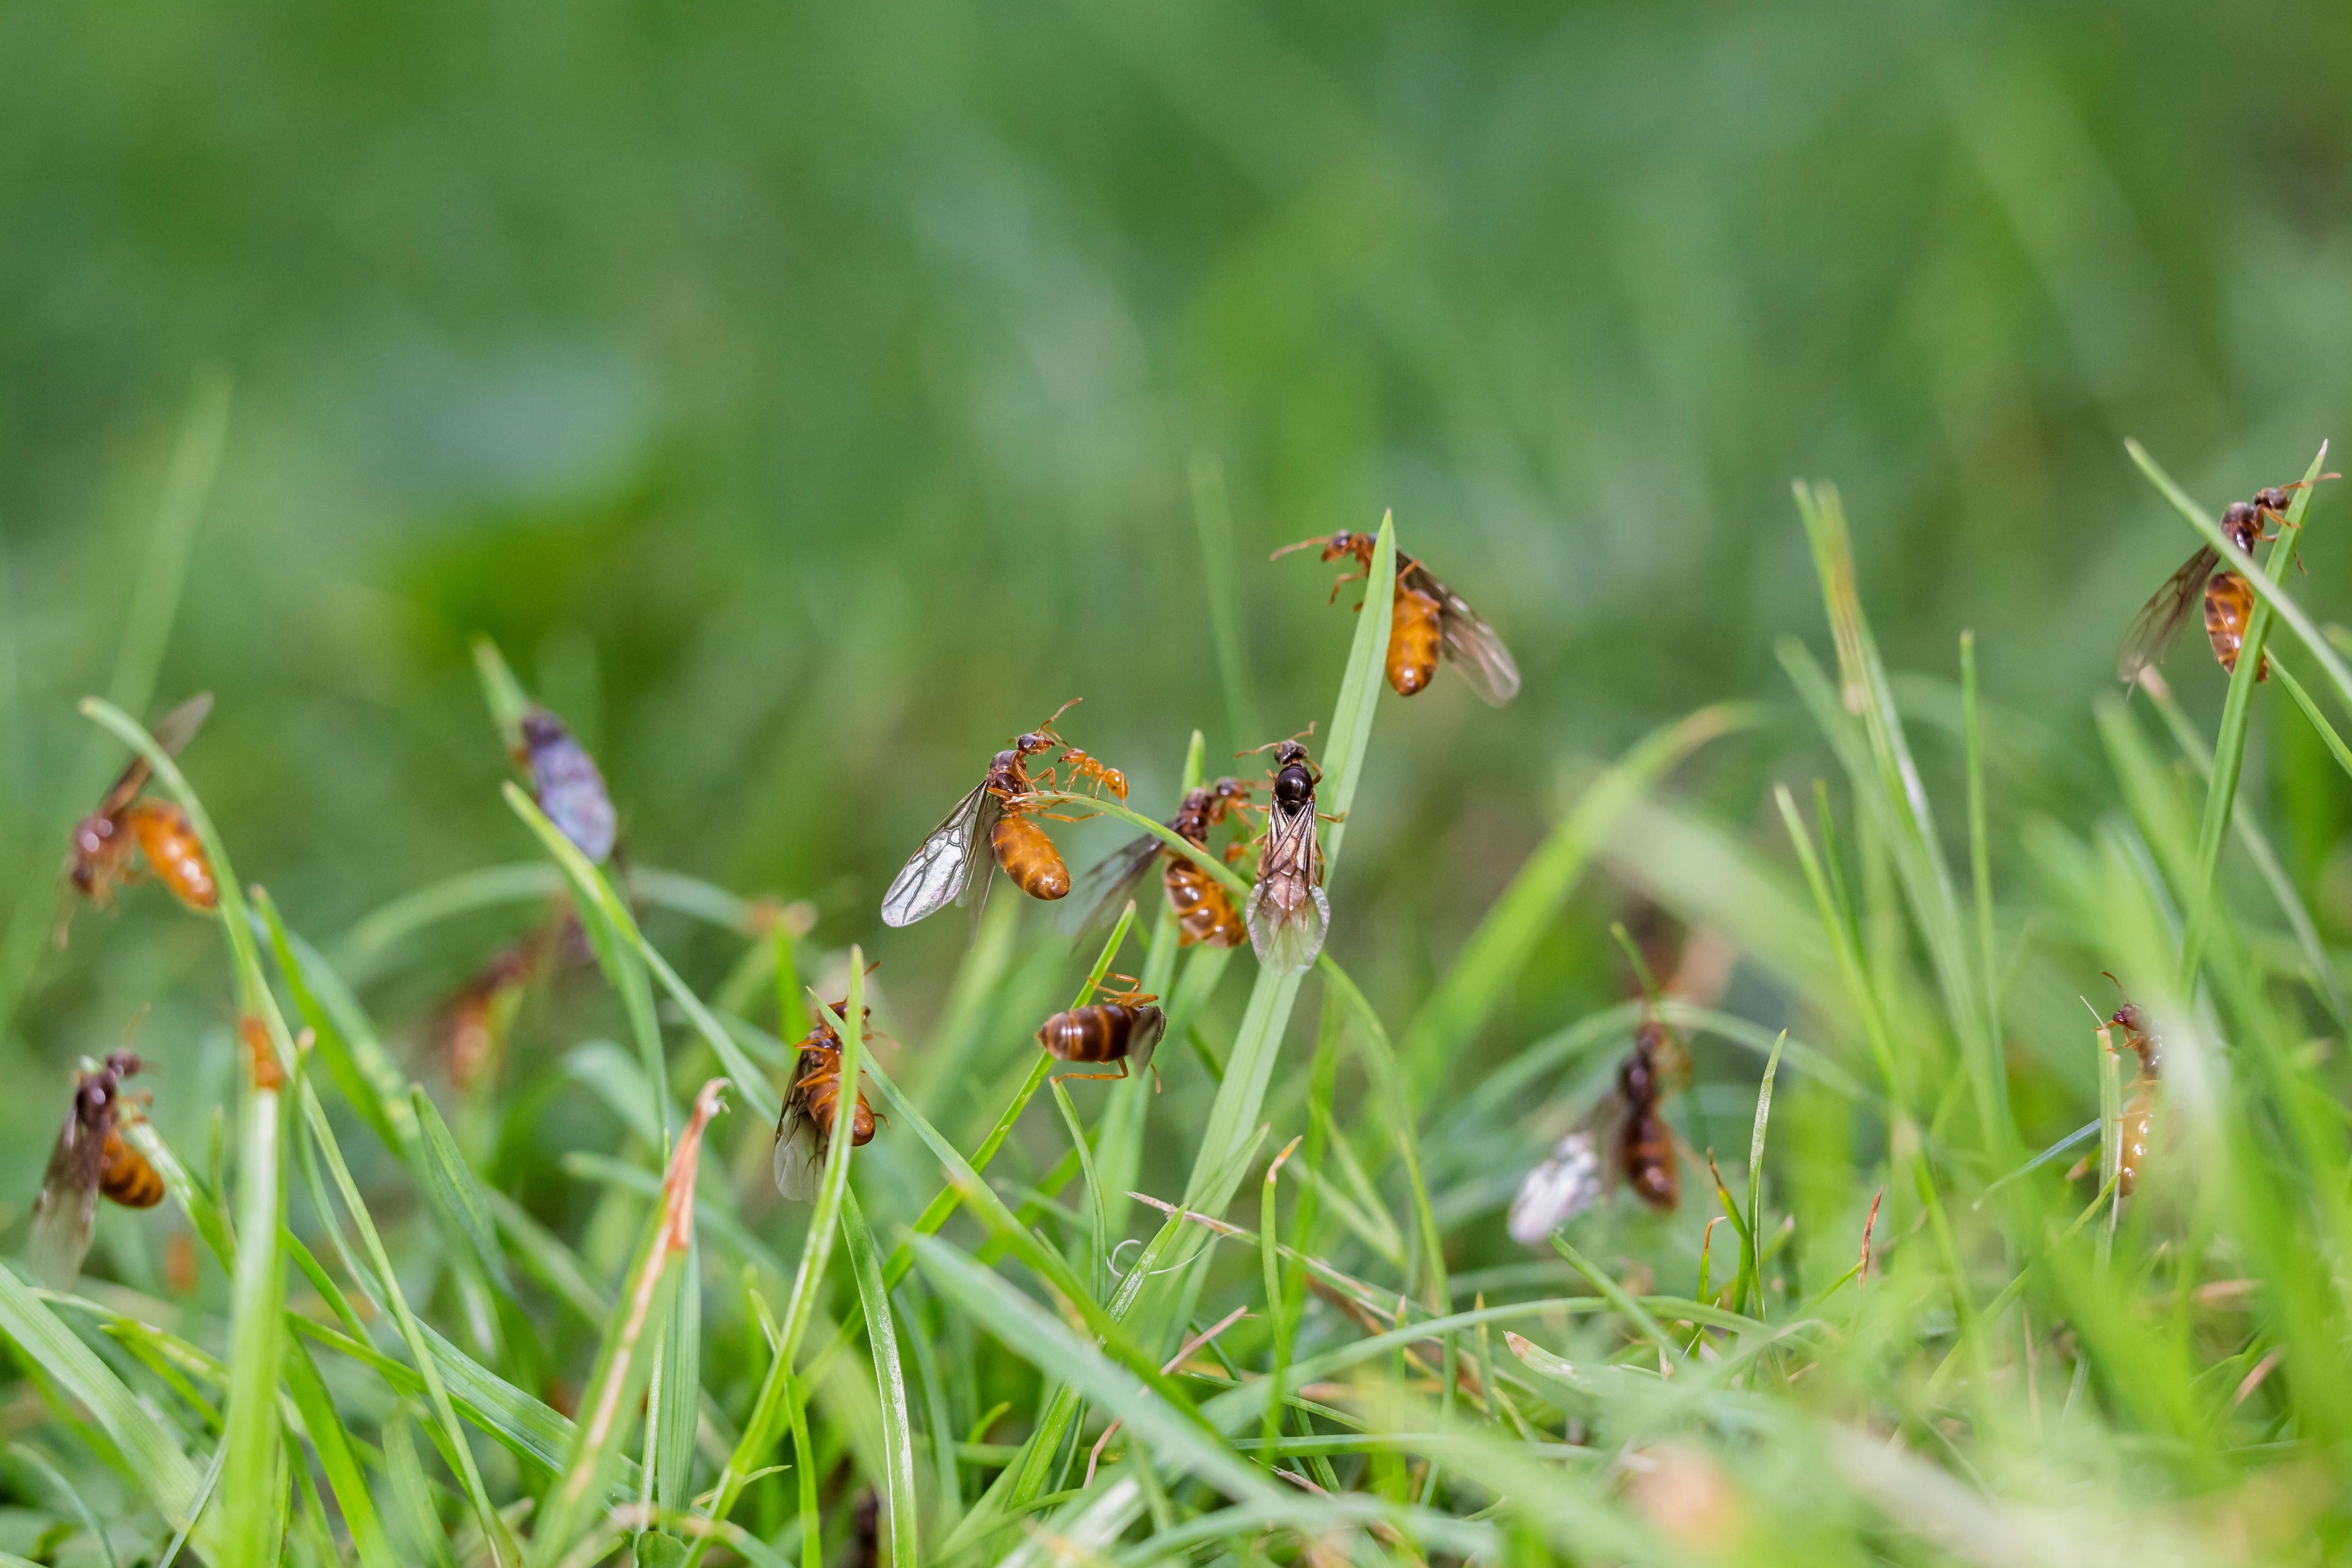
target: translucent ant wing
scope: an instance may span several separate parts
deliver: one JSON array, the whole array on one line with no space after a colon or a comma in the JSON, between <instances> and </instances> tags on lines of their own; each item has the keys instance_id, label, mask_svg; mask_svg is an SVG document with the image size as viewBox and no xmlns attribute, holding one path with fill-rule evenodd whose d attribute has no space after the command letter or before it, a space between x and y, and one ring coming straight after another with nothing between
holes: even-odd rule
<instances>
[{"instance_id":1,"label":"translucent ant wing","mask_svg":"<svg viewBox=\"0 0 2352 1568\"><path fill-rule=\"evenodd\" d=\"M974 787L930 833L887 888L880 909L884 924L896 928L911 925L969 894L976 864L984 870L991 863L982 844L985 826L992 822L998 804L984 784ZM979 895L985 900L984 883Z\"/></svg>"},{"instance_id":2,"label":"translucent ant wing","mask_svg":"<svg viewBox=\"0 0 2352 1568\"><path fill-rule=\"evenodd\" d=\"M1558 1228L1598 1202L1605 1189L1603 1168L1594 1137L1589 1130L1578 1130L1562 1139L1550 1156L1528 1172L1509 1208L1507 1224L1510 1236L1522 1245L1540 1248Z\"/></svg>"},{"instance_id":3,"label":"translucent ant wing","mask_svg":"<svg viewBox=\"0 0 2352 1568\"><path fill-rule=\"evenodd\" d=\"M1130 1037L1129 1054L1133 1072L1141 1072L1150 1068L1157 1047L1164 1036L1167 1025L1166 1014L1156 1005L1142 1008Z\"/></svg>"},{"instance_id":4,"label":"translucent ant wing","mask_svg":"<svg viewBox=\"0 0 2352 1568\"><path fill-rule=\"evenodd\" d=\"M105 1100L91 1108L79 1093L74 1110L70 1111L54 1146L32 1215L27 1251L36 1280L52 1289L68 1290L78 1278L90 1242L105 1142L111 1125L110 1109Z\"/></svg>"},{"instance_id":5,"label":"translucent ant wing","mask_svg":"<svg viewBox=\"0 0 2352 1568\"><path fill-rule=\"evenodd\" d=\"M1456 593L1415 563L1402 574L1407 584L1433 597L1439 606L1440 644L1443 658L1458 668L1481 700L1498 708L1517 696L1522 681L1514 659L1496 631Z\"/></svg>"},{"instance_id":6,"label":"translucent ant wing","mask_svg":"<svg viewBox=\"0 0 2352 1568\"><path fill-rule=\"evenodd\" d=\"M2134 619L2121 645L2116 668L2119 680L2133 682L2142 670L2162 662L2177 642L2200 591L2220 561L2217 552L2210 546L2200 549L2147 601Z\"/></svg>"},{"instance_id":7,"label":"translucent ant wing","mask_svg":"<svg viewBox=\"0 0 2352 1568\"><path fill-rule=\"evenodd\" d=\"M824 1150L815 1124L803 1101L797 1100L787 1103L774 1145L772 1168L774 1183L784 1198L803 1202L814 1194L822 1171Z\"/></svg>"},{"instance_id":8,"label":"translucent ant wing","mask_svg":"<svg viewBox=\"0 0 2352 1568\"><path fill-rule=\"evenodd\" d=\"M1060 915L1059 923L1064 934L1074 936L1104 921L1123 905L1142 876L1160 858L1163 842L1152 835L1140 835L1084 872Z\"/></svg>"},{"instance_id":9,"label":"translucent ant wing","mask_svg":"<svg viewBox=\"0 0 2352 1568\"><path fill-rule=\"evenodd\" d=\"M1276 808L1267 833L1257 881L1247 902L1244 918L1261 963L1278 972L1302 971L1312 963L1322 947L1328 919L1328 902L1321 889L1322 857L1316 831L1316 816L1311 797L1302 809Z\"/></svg>"}]
</instances>

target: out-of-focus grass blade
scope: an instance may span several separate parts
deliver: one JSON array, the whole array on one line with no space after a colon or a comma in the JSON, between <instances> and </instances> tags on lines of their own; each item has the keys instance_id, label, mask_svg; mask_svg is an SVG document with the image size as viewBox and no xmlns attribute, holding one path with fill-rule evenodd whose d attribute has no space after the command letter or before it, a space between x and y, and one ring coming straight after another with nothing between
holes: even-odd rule
<instances>
[{"instance_id":1,"label":"out-of-focus grass blade","mask_svg":"<svg viewBox=\"0 0 2352 1568\"><path fill-rule=\"evenodd\" d=\"M1254 743L1262 734L1242 624L1234 570L1235 552L1231 515L1222 464L1214 454L1205 449L1194 452L1189 467L1190 489L1202 558L1202 584L1231 731L1236 744Z\"/></svg>"},{"instance_id":2,"label":"out-of-focus grass blade","mask_svg":"<svg viewBox=\"0 0 2352 1568\"><path fill-rule=\"evenodd\" d=\"M1783 645L1782 659L1840 758L1855 795L1883 830L1915 921L1923 938L1968 1068L1983 1145L1990 1154L2006 1154L2016 1140L2008 1108L2007 1077L1980 973L1958 909L1958 897L1937 833L1927 795L1912 756L1889 679L1860 604L1850 540L1840 497L1833 486L1795 486L1796 500L1811 542L1838 658L1840 689L1831 700L1808 680L1811 657L1794 643ZM1859 715L1867 757L1852 743L1853 716Z\"/></svg>"},{"instance_id":3,"label":"out-of-focus grass blade","mask_svg":"<svg viewBox=\"0 0 2352 1568\"><path fill-rule=\"evenodd\" d=\"M2252 811L2242 800L2232 810L2232 826L2242 846L2273 895L2302 950L2312 982L2339 1022L2352 1021L2352 1012L2315 922ZM2167 686L2143 682L2182 754L2210 787L2211 755ZM2306 694L2273 652L2267 654L2273 671L2329 745L2340 748L2343 743L2315 709ZM2352 753L2339 758L2352 772Z\"/></svg>"},{"instance_id":4,"label":"out-of-focus grass blade","mask_svg":"<svg viewBox=\"0 0 2352 1568\"><path fill-rule=\"evenodd\" d=\"M426 928L488 907L548 900L566 890L568 883L558 867L535 861L470 869L391 900L353 924L333 945L333 967L353 983L364 984L379 976L398 945ZM641 865L631 867L621 879L631 898L745 935L758 935L759 918L752 903L708 882L673 871Z\"/></svg>"},{"instance_id":5,"label":"out-of-focus grass blade","mask_svg":"<svg viewBox=\"0 0 2352 1568\"><path fill-rule=\"evenodd\" d=\"M142 552L106 695L116 710L136 713L149 709L184 586L193 546L216 479L229 426L234 379L226 367L211 366L198 373L166 475L152 529ZM9 1023L50 931L48 910L56 893L45 876L26 877L0 950L0 1029ZM90 807L104 786L110 766L103 741L91 735L71 773L43 842L64 844L69 825Z\"/></svg>"},{"instance_id":6,"label":"out-of-focus grass blade","mask_svg":"<svg viewBox=\"0 0 2352 1568\"><path fill-rule=\"evenodd\" d=\"M1757 1249L1760 1234L1760 1199L1763 1163L1774 1084L1786 1037L1785 1030L1767 1063L1759 1085L1753 1124L1748 1175L1746 1242L1747 1255L1744 1260L1744 1284L1753 1292L1756 1304L1753 1310L1761 1316L1765 1300ZM1735 1298L1745 1310L1748 1296L1744 1293Z\"/></svg>"},{"instance_id":7,"label":"out-of-focus grass blade","mask_svg":"<svg viewBox=\"0 0 2352 1568\"><path fill-rule=\"evenodd\" d=\"M404 1102L404 1079L387 1058L353 994L315 952L287 929L267 890L256 887L253 900L287 989L316 1040L317 1053L344 1096L392 1151L404 1153L417 1131Z\"/></svg>"},{"instance_id":8,"label":"out-of-focus grass blade","mask_svg":"<svg viewBox=\"0 0 2352 1568\"><path fill-rule=\"evenodd\" d=\"M285 1385L315 1449L362 1568L400 1568L344 1428L346 1418L338 1411L307 1350L299 1342L289 1341L285 1349Z\"/></svg>"},{"instance_id":9,"label":"out-of-focus grass blade","mask_svg":"<svg viewBox=\"0 0 2352 1568\"><path fill-rule=\"evenodd\" d=\"M1232 1497L1264 1499L1273 1492L1256 1469L1140 1383L1130 1370L1117 1365L1043 1309L958 1249L931 1237L911 1237L919 1265L941 1296L971 1314L993 1337L1051 1377L1066 1382L1097 1405L1122 1419L1138 1440L1150 1445L1157 1462L1194 1475Z\"/></svg>"},{"instance_id":10,"label":"out-of-focus grass blade","mask_svg":"<svg viewBox=\"0 0 2352 1568\"><path fill-rule=\"evenodd\" d=\"M0 1330L27 1358L89 1412L108 1438L131 1464L134 1479L166 1521L177 1526L187 1523L198 1499L199 1475L195 1466L173 1444L169 1427L154 1420L119 1376L38 1299L6 1264L0 1264ZM199 1522L193 1539L209 1561L224 1538L217 1517Z\"/></svg>"},{"instance_id":11,"label":"out-of-focus grass blade","mask_svg":"<svg viewBox=\"0 0 2352 1568\"><path fill-rule=\"evenodd\" d=\"M509 753L522 747L521 722L531 703L493 640L486 636L476 636L470 647L488 707Z\"/></svg>"},{"instance_id":12,"label":"out-of-focus grass blade","mask_svg":"<svg viewBox=\"0 0 2352 1568\"><path fill-rule=\"evenodd\" d=\"M1405 1031L1398 1053L1416 1098L1425 1096L1525 966L1578 881L1601 838L1627 805L1706 742L1755 722L1750 710L1727 705L1703 709L1647 736L1591 784L1559 821L1496 901Z\"/></svg>"},{"instance_id":13,"label":"out-of-focus grass blade","mask_svg":"<svg viewBox=\"0 0 2352 1568\"><path fill-rule=\"evenodd\" d=\"M345 1208L358 1227L382 1303L390 1307L438 1422L446 1450L500 1565L515 1561L509 1540L485 1489L442 1376L438 1358L409 1305L371 1214L350 1173L316 1092L299 1080L295 1089L300 1099L309 1147L323 1157ZM321 1219L331 1221L320 1194Z\"/></svg>"},{"instance_id":14,"label":"out-of-focus grass blade","mask_svg":"<svg viewBox=\"0 0 2352 1568\"><path fill-rule=\"evenodd\" d=\"M510 1292L512 1288L485 1193L436 1107L421 1085L411 1086L411 1109L422 1131L420 1162L425 1168L428 1187L457 1236L470 1248L483 1271L501 1289Z\"/></svg>"},{"instance_id":15,"label":"out-of-focus grass blade","mask_svg":"<svg viewBox=\"0 0 2352 1568\"><path fill-rule=\"evenodd\" d=\"M889 1521L890 1561L898 1568L913 1568L919 1561L917 1546L917 1505L912 1430L888 1292L883 1284L877 1248L854 1194L845 1194L841 1217L843 1240L866 1319L869 1351L881 1403L887 1462L885 1490Z\"/></svg>"},{"instance_id":16,"label":"out-of-focus grass blade","mask_svg":"<svg viewBox=\"0 0 2352 1568\"><path fill-rule=\"evenodd\" d=\"M581 1403L583 1414L565 1468L542 1500L530 1549L534 1565L556 1564L601 1512L610 1486L618 1472L625 1436L651 1373L645 1335L661 1318L689 1252L694 1226L695 1187L705 1128L722 1107L723 1079L712 1079L702 1086L690 1120L673 1148L665 1176L663 1199L649 1221L649 1235L609 1319L593 1373Z\"/></svg>"},{"instance_id":17,"label":"out-of-focus grass blade","mask_svg":"<svg viewBox=\"0 0 2352 1568\"><path fill-rule=\"evenodd\" d=\"M719 1058L745 1108L762 1121L774 1121L782 1110L780 1098L765 1075L718 1018L643 935L625 903L619 899L597 868L541 813L527 793L509 781L503 788L507 800L561 867L582 903L593 903L617 939L632 947ZM652 1075L657 1082L665 1078L656 1062Z\"/></svg>"},{"instance_id":18,"label":"out-of-focus grass blade","mask_svg":"<svg viewBox=\"0 0 2352 1568\"><path fill-rule=\"evenodd\" d=\"M1088 1285L1098 1300L1108 1275L1107 1220L1103 1187L1097 1171L1093 1152L1067 1090L1057 1078L1050 1080L1050 1089L1080 1163L1083 1181L1087 1194L1089 1234Z\"/></svg>"}]
</instances>

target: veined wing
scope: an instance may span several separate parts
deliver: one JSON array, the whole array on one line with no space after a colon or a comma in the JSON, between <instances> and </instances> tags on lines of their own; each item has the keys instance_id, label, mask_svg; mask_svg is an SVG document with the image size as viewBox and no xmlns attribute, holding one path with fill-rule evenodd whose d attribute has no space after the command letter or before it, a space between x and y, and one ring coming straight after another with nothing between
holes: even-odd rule
<instances>
[{"instance_id":1,"label":"veined wing","mask_svg":"<svg viewBox=\"0 0 2352 1568\"><path fill-rule=\"evenodd\" d=\"M984 870L992 865L983 841L985 826L996 814L996 802L984 782L969 792L928 837L893 880L884 897L880 911L885 924L895 928L911 925L967 895L976 868Z\"/></svg>"},{"instance_id":2,"label":"veined wing","mask_svg":"<svg viewBox=\"0 0 2352 1568\"><path fill-rule=\"evenodd\" d=\"M1516 663L1498 635L1459 595L1415 563L1404 572L1406 584L1429 595L1439 605L1442 656L1459 669L1479 697L1490 705L1499 707L1508 702L1519 691L1521 681Z\"/></svg>"},{"instance_id":3,"label":"veined wing","mask_svg":"<svg viewBox=\"0 0 2352 1568\"><path fill-rule=\"evenodd\" d=\"M90 1243L107 1126L85 1126L80 1115L81 1100L78 1092L74 1111L70 1111L53 1148L31 1220L28 1252L36 1279L51 1289L64 1290L73 1286Z\"/></svg>"},{"instance_id":4,"label":"veined wing","mask_svg":"<svg viewBox=\"0 0 2352 1568\"><path fill-rule=\"evenodd\" d=\"M772 1156L772 1174L777 1188L787 1199L804 1202L815 1194L824 1163L824 1145L805 1102L795 1090L795 1098L788 1102L780 1122Z\"/></svg>"},{"instance_id":5,"label":"veined wing","mask_svg":"<svg viewBox=\"0 0 2352 1568\"><path fill-rule=\"evenodd\" d=\"M1081 877L1060 918L1063 933L1075 936L1104 920L1123 904L1140 878L1158 859L1163 848L1162 841L1152 835L1140 835L1097 863Z\"/></svg>"},{"instance_id":6,"label":"veined wing","mask_svg":"<svg viewBox=\"0 0 2352 1568\"><path fill-rule=\"evenodd\" d=\"M2118 658L2117 678L2128 683L2135 680L2141 670L2162 662L2177 641L2202 587L2219 563L2218 553L2209 546L2199 549L2143 605L2126 634Z\"/></svg>"},{"instance_id":7,"label":"veined wing","mask_svg":"<svg viewBox=\"0 0 2352 1568\"><path fill-rule=\"evenodd\" d=\"M1542 1247L1552 1232L1599 1200L1605 1188L1601 1155L1591 1130L1580 1129L1564 1137L1551 1154L1527 1174L1508 1210L1508 1231L1514 1239L1528 1247Z\"/></svg>"},{"instance_id":8,"label":"veined wing","mask_svg":"<svg viewBox=\"0 0 2352 1568\"><path fill-rule=\"evenodd\" d=\"M214 702L211 692L200 692L179 704L156 721L150 732L165 754L176 756L205 721ZM106 794L94 815L112 816L135 798L150 778L151 768L144 755L134 756Z\"/></svg>"},{"instance_id":9,"label":"veined wing","mask_svg":"<svg viewBox=\"0 0 2352 1568\"><path fill-rule=\"evenodd\" d=\"M1328 923L1328 903L1321 888L1322 857L1316 831L1316 814L1310 805L1301 810L1275 810L1261 858L1259 879L1247 901L1245 921L1261 963L1278 972L1305 970L1319 952Z\"/></svg>"}]
</instances>

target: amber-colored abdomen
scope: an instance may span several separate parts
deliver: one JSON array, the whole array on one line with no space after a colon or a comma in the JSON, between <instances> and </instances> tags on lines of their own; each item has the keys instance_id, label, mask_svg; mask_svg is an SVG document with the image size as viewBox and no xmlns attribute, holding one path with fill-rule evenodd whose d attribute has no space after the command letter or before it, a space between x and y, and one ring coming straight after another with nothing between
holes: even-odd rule
<instances>
[{"instance_id":1,"label":"amber-colored abdomen","mask_svg":"<svg viewBox=\"0 0 2352 1568\"><path fill-rule=\"evenodd\" d=\"M2120 1119L2120 1139L2116 1188L2119 1194L2129 1196L2136 1188L2137 1177L2147 1158L2154 1096L2153 1086L2144 1080Z\"/></svg>"},{"instance_id":2,"label":"amber-colored abdomen","mask_svg":"<svg viewBox=\"0 0 2352 1568\"><path fill-rule=\"evenodd\" d=\"M841 1065L838 1054L816 1053L812 1056L813 1068L800 1082L810 1118L816 1125L821 1140L830 1142L841 1092ZM851 1116L852 1146L861 1146L871 1142L876 1131L875 1116L861 1091Z\"/></svg>"},{"instance_id":3,"label":"amber-colored abdomen","mask_svg":"<svg viewBox=\"0 0 2352 1568\"><path fill-rule=\"evenodd\" d=\"M132 1208L155 1207L165 1195L165 1185L156 1170L114 1130L110 1130L102 1149L100 1179L100 1191L115 1203Z\"/></svg>"},{"instance_id":4,"label":"amber-colored abdomen","mask_svg":"<svg viewBox=\"0 0 2352 1568\"><path fill-rule=\"evenodd\" d=\"M992 831L992 847L999 865L1024 892L1041 900L1059 900L1068 894L1072 882L1065 861L1044 830L1023 816L1010 810L998 820Z\"/></svg>"},{"instance_id":5,"label":"amber-colored abdomen","mask_svg":"<svg viewBox=\"0 0 2352 1568\"><path fill-rule=\"evenodd\" d=\"M1441 606L1433 597L1400 582L1394 594L1391 637L1387 658L1387 676L1391 685L1400 695L1410 696L1425 688L1433 679L1438 664L1441 644Z\"/></svg>"},{"instance_id":6,"label":"amber-colored abdomen","mask_svg":"<svg viewBox=\"0 0 2352 1568\"><path fill-rule=\"evenodd\" d=\"M175 806L160 802L142 801L131 807L125 817L154 874L184 904L202 912L216 908L219 893L201 841L183 813Z\"/></svg>"},{"instance_id":7,"label":"amber-colored abdomen","mask_svg":"<svg viewBox=\"0 0 2352 1568\"><path fill-rule=\"evenodd\" d=\"M1654 1110L1644 1109L1631 1114L1625 1127L1621 1154L1622 1176L1641 1199L1657 1210L1672 1210L1677 1205L1679 1194L1678 1174L1672 1134L1664 1119Z\"/></svg>"},{"instance_id":8,"label":"amber-colored abdomen","mask_svg":"<svg viewBox=\"0 0 2352 1568\"><path fill-rule=\"evenodd\" d=\"M1246 939L1246 929L1225 889L1210 875L1188 858L1171 856L1163 871L1163 881L1169 903L1179 921L1180 946L1201 945L1222 948L1234 948Z\"/></svg>"},{"instance_id":9,"label":"amber-colored abdomen","mask_svg":"<svg viewBox=\"0 0 2352 1568\"><path fill-rule=\"evenodd\" d=\"M2212 650L2224 670L2233 674L2239 659L2252 604L2252 591L2241 575L2227 572L2214 574L2205 587L2205 612L2206 626ZM2268 658L2257 674L2257 680L2267 679Z\"/></svg>"}]
</instances>

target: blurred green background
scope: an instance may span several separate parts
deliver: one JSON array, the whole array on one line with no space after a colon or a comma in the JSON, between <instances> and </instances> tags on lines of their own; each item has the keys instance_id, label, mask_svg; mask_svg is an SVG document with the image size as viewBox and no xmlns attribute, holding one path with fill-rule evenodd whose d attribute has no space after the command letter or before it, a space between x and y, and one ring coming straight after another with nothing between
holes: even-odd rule
<instances>
[{"instance_id":1,"label":"blurred green background","mask_svg":"<svg viewBox=\"0 0 2352 1568\"><path fill-rule=\"evenodd\" d=\"M206 365L234 374L234 413L153 706L209 687L220 706L188 763L239 859L303 931L328 939L386 899L471 866L531 858L466 652L486 631L601 756L638 860L815 902L823 943L866 942L916 1021L963 947L956 920L886 934L873 910L888 875L1007 736L1080 694L1065 732L1129 772L1139 807L1163 811L1192 727L1218 757L1326 714L1350 627L1309 560L1263 561L1276 544L1396 514L1404 542L1502 627L1528 678L1518 703L1492 713L1454 679L1381 711L1332 941L1382 1002L1414 996L1549 822L1571 768L1706 700L1785 697L1774 638L1823 639L1790 479L1832 477L1848 498L1868 605L1895 666L1950 674L1959 629L1978 629L1989 693L2030 741L1996 810L2063 801L2124 623L2193 542L2123 458L2134 434L2211 503L2297 474L2352 391L2352 234L2345 227L2352 14L2333 6L1777 5L809 5L215 6L0 7L0 827L23 990L4 1001L37 1100L0 1115L46 1130L73 1056L106 1049L147 1000L146 1038L226 1021L216 936L148 890L50 952L51 884L89 733L73 700L106 686L193 386ZM1623 984L1601 929L1623 898L1597 886L1488 1047L1613 996ZM1213 652L1198 506L1226 497L1254 716L1235 714ZM1791 724L1717 751L1683 776L1736 822L1757 820L1767 773L1817 768ZM397 1037L488 950L478 923L373 1000ZM2344 805L2325 785L2287 805L2294 872L2324 897ZM2340 604L2352 563L2320 509L2305 602ZM2192 707L2217 701L2220 678L2200 654L2171 666ZM6 1162L26 1191L41 1143L29 1133ZM1098 825L1067 839L1081 863L1117 837Z\"/></svg>"}]
</instances>

